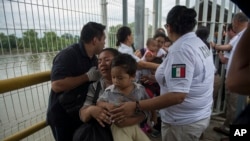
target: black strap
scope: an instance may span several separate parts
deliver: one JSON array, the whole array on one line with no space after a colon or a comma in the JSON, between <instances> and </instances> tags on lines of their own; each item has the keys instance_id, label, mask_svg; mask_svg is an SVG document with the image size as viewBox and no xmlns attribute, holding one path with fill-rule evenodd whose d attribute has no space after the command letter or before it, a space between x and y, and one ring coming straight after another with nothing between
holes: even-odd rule
<instances>
[{"instance_id":1,"label":"black strap","mask_svg":"<svg viewBox=\"0 0 250 141\"><path fill-rule=\"evenodd\" d=\"M95 106L96 104L96 102L99 96L99 93L101 89L100 81L98 81L96 89L94 95L93 101L92 101Z\"/></svg>"}]
</instances>

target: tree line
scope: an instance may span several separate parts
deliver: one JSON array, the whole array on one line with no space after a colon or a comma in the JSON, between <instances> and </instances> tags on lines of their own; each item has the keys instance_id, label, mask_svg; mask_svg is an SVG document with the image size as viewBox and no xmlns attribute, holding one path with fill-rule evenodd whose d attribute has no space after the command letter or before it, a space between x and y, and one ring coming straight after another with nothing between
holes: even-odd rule
<instances>
[{"instance_id":1,"label":"tree line","mask_svg":"<svg viewBox=\"0 0 250 141\"><path fill-rule=\"evenodd\" d=\"M23 32L21 37L17 37L15 34L5 35L4 33L0 33L0 49L4 51L5 53L12 52L18 50L20 51L23 50L25 54L25 52L39 53L44 52L51 52L60 50L70 45L71 44L78 42L80 37L79 35L73 35L69 33L65 33L60 36L55 33L57 32L52 31L44 32L43 36L41 37L38 36L38 31L37 33L34 29L30 29ZM116 41L116 34L117 30L123 25L119 24L121 25L110 26L108 31L108 47L115 47ZM134 23L131 23L127 25L129 26L134 34ZM149 26L149 32L151 28L152 30L152 26Z\"/></svg>"}]
</instances>

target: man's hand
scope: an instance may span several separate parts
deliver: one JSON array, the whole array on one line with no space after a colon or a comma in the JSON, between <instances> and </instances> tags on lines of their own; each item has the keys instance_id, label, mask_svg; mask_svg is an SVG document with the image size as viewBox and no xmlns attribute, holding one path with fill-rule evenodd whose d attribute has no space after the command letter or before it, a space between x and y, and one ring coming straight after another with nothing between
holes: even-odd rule
<instances>
[{"instance_id":1,"label":"man's hand","mask_svg":"<svg viewBox=\"0 0 250 141\"><path fill-rule=\"evenodd\" d=\"M92 67L92 69L91 67L87 73L86 73L89 79L89 81L95 81L99 80L101 76L100 72L95 68L97 67Z\"/></svg>"}]
</instances>

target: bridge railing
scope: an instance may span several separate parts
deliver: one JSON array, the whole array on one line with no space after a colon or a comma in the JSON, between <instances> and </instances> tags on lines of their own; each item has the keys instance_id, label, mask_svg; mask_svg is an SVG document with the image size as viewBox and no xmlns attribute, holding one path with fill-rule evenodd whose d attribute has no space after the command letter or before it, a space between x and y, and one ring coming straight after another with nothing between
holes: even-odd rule
<instances>
[{"instance_id":1,"label":"bridge railing","mask_svg":"<svg viewBox=\"0 0 250 141\"><path fill-rule=\"evenodd\" d=\"M2 80L0 80L0 94L3 95L8 95L5 93L28 87L40 84L46 82L50 81L50 71L46 71L44 72L36 73L28 75L18 77ZM11 132L11 135L8 136L3 139L3 141L15 141L23 139L33 134L46 127L47 125L45 119L41 119L31 125L28 125L27 127L17 131L15 133ZM25 122L26 119L23 120L17 119L19 123ZM13 105L18 104L14 102ZM49 85L49 83L45 84L48 85ZM3 114L4 114L4 112L0 113ZM5 108L9 108L11 107L7 107ZM24 92L23 95L25 94Z\"/></svg>"}]
</instances>

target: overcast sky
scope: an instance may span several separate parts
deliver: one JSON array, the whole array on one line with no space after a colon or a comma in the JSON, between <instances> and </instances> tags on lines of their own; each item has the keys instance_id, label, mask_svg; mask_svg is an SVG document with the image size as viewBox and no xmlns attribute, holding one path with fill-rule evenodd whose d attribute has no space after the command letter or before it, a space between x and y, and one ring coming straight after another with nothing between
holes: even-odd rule
<instances>
[{"instance_id":1,"label":"overcast sky","mask_svg":"<svg viewBox=\"0 0 250 141\"><path fill-rule=\"evenodd\" d=\"M18 36L20 36L22 32L28 29L34 29L39 30L39 35L46 31L56 31L58 34L67 32L75 35L79 35L79 30L81 29L83 24L89 21L101 22L101 0L12 0L12 2L6 0L2 0L0 3L0 32L4 32L6 34L15 34ZM107 0L108 4L108 26L122 24L122 0ZM164 22L166 18L168 12L175 4L175 0L162 0L162 21ZM134 22L134 5L137 0L128 0L128 23ZM152 24L153 0L145 0L145 8L149 8L149 24ZM194 6L196 0L190 0L190 6ZM184 5L186 4L185 0L180 0L180 5ZM226 8L229 2L230 0L226 0ZM222 0L217 0L218 4L220 4Z\"/></svg>"}]
</instances>

